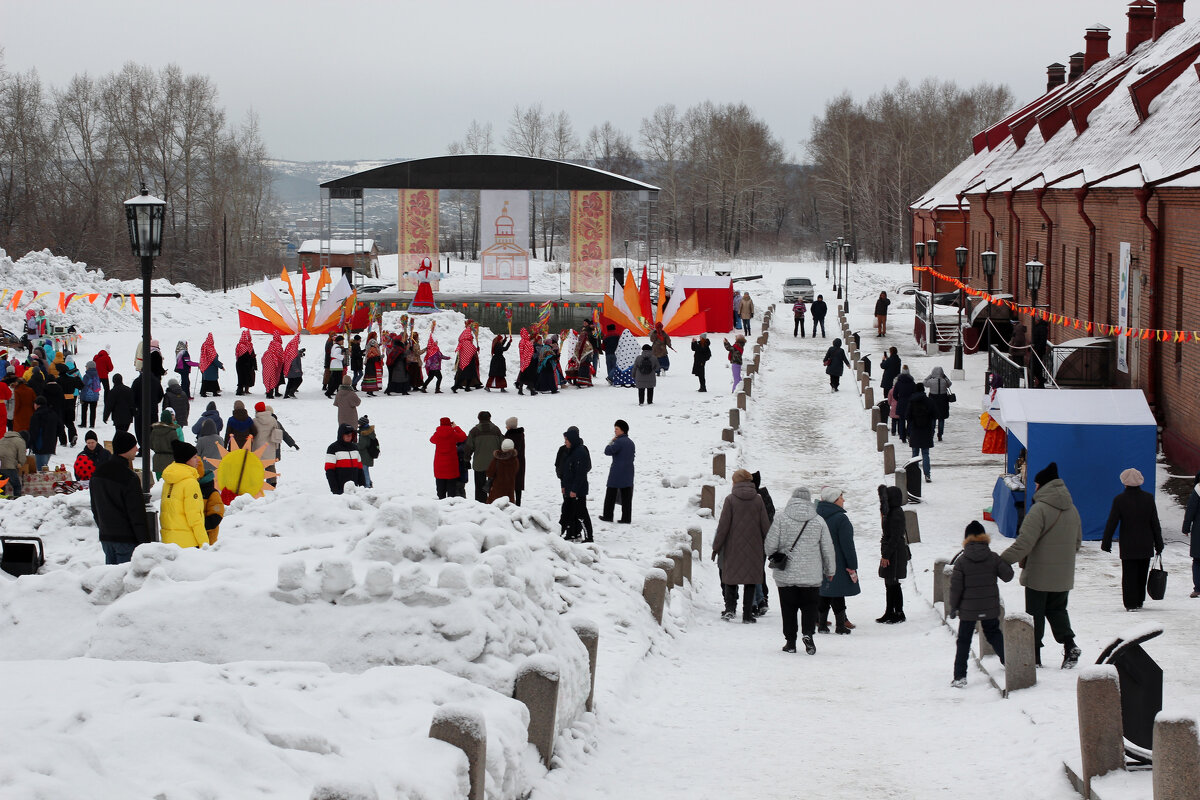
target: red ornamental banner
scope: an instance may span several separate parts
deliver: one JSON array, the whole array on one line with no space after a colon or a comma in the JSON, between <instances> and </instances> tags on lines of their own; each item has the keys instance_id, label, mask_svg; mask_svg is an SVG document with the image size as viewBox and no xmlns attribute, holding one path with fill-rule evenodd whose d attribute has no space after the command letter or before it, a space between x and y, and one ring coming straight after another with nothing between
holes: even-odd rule
<instances>
[{"instance_id":1,"label":"red ornamental banner","mask_svg":"<svg viewBox=\"0 0 1200 800\"><path fill-rule=\"evenodd\" d=\"M434 265L438 264L439 190L416 190L400 189L398 207L398 287L400 291L415 291L418 283L416 277L406 278L403 273L417 270L421 265L422 259L429 258ZM434 281L434 291L439 288Z\"/></svg>"},{"instance_id":2,"label":"red ornamental banner","mask_svg":"<svg viewBox=\"0 0 1200 800\"><path fill-rule=\"evenodd\" d=\"M608 292L610 281L612 193L601 191L571 191L570 196L570 268L571 272L570 291L575 292L600 293Z\"/></svg>"}]
</instances>

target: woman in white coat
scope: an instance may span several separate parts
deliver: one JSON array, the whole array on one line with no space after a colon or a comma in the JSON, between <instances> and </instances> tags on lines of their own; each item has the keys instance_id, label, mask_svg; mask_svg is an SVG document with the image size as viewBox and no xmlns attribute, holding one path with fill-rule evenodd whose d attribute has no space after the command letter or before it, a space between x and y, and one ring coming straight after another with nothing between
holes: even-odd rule
<instances>
[{"instance_id":1,"label":"woman in white coat","mask_svg":"<svg viewBox=\"0 0 1200 800\"><path fill-rule=\"evenodd\" d=\"M796 653L797 615L799 610L802 641L809 656L817 653L813 639L817 624L820 586L823 580L831 580L836 570L836 557L831 537L825 522L817 513L808 488L800 487L794 490L785 508L775 516L764 543L776 582L785 639L784 652ZM786 566L779 568L770 555L781 552L786 558Z\"/></svg>"}]
</instances>

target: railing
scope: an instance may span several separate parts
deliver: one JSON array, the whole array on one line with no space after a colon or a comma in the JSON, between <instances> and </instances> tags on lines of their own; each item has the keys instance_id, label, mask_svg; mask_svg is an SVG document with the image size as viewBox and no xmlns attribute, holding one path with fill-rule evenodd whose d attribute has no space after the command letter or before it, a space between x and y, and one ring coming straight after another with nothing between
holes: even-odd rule
<instances>
[{"instance_id":1,"label":"railing","mask_svg":"<svg viewBox=\"0 0 1200 800\"><path fill-rule=\"evenodd\" d=\"M990 378L986 390L1003 387L1012 388L1022 388L1026 386L1025 375L1025 368L1011 359L994 344L989 351L989 371Z\"/></svg>"}]
</instances>

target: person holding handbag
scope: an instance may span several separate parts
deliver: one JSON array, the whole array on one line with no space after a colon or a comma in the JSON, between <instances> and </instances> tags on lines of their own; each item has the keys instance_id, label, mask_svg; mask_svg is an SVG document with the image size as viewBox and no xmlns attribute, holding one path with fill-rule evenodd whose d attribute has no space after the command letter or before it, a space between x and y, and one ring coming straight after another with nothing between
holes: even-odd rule
<instances>
[{"instance_id":1,"label":"person holding handbag","mask_svg":"<svg viewBox=\"0 0 1200 800\"><path fill-rule=\"evenodd\" d=\"M946 377L943 368L935 365L923 382L930 402L933 407L937 441L942 441L945 422L949 415L950 403L956 399L950 390L953 381Z\"/></svg>"},{"instance_id":2,"label":"person holding handbag","mask_svg":"<svg viewBox=\"0 0 1200 800\"><path fill-rule=\"evenodd\" d=\"M1143 490L1144 476L1136 469L1130 468L1121 472L1120 481L1127 488L1114 498L1104 532L1101 548L1104 552L1111 552L1113 539L1119 528L1119 555L1122 566L1122 595L1126 611L1141 611L1145 600L1148 575L1153 555L1161 556L1164 546L1159 519L1153 495Z\"/></svg>"},{"instance_id":3,"label":"person holding handbag","mask_svg":"<svg viewBox=\"0 0 1200 800\"><path fill-rule=\"evenodd\" d=\"M852 524L844 509L845 500L842 489L826 486L821 491L820 500L816 506L816 511L824 520L830 532L836 559L836 568L832 579L824 582L820 589L818 632L829 633L829 610L833 610L836 623L836 634L849 635L855 626L848 620L846 610L846 598L860 594L861 590L858 575L858 564Z\"/></svg>"},{"instance_id":4,"label":"person holding handbag","mask_svg":"<svg viewBox=\"0 0 1200 800\"><path fill-rule=\"evenodd\" d=\"M800 634L807 654L814 655L816 650L813 637L816 631L821 584L833 580L836 569L836 558L833 543L824 519L817 513L808 488L798 487L793 492L785 508L775 516L764 543L776 584L785 640L783 652L796 653L797 611L800 615Z\"/></svg>"}]
</instances>

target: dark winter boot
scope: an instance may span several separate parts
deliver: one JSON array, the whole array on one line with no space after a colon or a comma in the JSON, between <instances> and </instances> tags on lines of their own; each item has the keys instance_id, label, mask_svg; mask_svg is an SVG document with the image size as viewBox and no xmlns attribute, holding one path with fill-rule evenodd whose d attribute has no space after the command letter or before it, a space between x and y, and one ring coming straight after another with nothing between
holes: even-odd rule
<instances>
[{"instance_id":1,"label":"dark winter boot","mask_svg":"<svg viewBox=\"0 0 1200 800\"><path fill-rule=\"evenodd\" d=\"M851 633L851 629L846 626L846 617L845 613L839 613L835 612L836 624L835 633L841 635L847 635Z\"/></svg>"},{"instance_id":2,"label":"dark winter boot","mask_svg":"<svg viewBox=\"0 0 1200 800\"><path fill-rule=\"evenodd\" d=\"M782 649L783 652L788 653L793 653L793 654L797 652L796 643L794 639L786 640L785 644Z\"/></svg>"},{"instance_id":3,"label":"dark winter boot","mask_svg":"<svg viewBox=\"0 0 1200 800\"><path fill-rule=\"evenodd\" d=\"M818 619L817 633L827 634L830 633L830 628L828 618L824 619Z\"/></svg>"}]
</instances>

